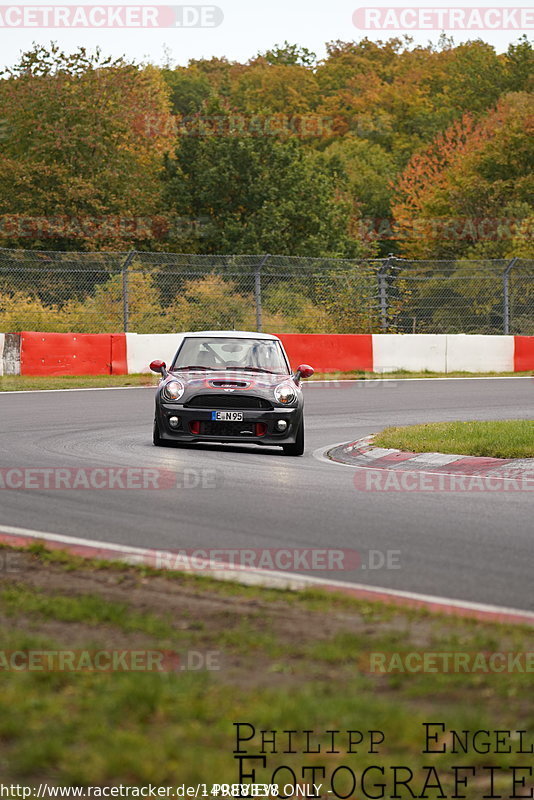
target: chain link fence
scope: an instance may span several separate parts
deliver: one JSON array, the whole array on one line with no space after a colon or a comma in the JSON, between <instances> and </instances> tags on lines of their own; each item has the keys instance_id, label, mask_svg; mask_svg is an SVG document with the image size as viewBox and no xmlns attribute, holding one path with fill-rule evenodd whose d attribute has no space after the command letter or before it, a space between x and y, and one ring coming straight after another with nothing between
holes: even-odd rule
<instances>
[{"instance_id":1,"label":"chain link fence","mask_svg":"<svg viewBox=\"0 0 534 800\"><path fill-rule=\"evenodd\" d=\"M110 252L91 253L0 249L0 331L36 330L41 331L103 332L130 331L147 333L210 329L253 329L278 332L327 333L399 332L404 333L534 334L534 259L488 260L409 260L392 257L374 260L351 260L263 255L204 255L143 252L118 253Z\"/></svg>"}]
</instances>

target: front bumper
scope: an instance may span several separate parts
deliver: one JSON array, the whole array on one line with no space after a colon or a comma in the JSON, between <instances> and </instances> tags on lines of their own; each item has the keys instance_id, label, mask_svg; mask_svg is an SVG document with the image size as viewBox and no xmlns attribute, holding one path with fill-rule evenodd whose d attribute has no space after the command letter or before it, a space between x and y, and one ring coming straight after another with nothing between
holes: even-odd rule
<instances>
[{"instance_id":1,"label":"front bumper","mask_svg":"<svg viewBox=\"0 0 534 800\"><path fill-rule=\"evenodd\" d=\"M189 442L211 441L216 442L239 442L273 446L294 443L303 413L303 407L280 408L276 407L271 410L243 409L243 421L238 423L213 422L211 418L211 409L202 409L186 408L178 403L165 403L158 398L156 405L156 417L158 424L160 438L167 440ZM284 432L276 429L277 420L286 420L287 428ZM169 423L170 417L176 417L180 420L178 427L172 427ZM210 429L210 433L203 432ZM191 423L200 423L198 426Z\"/></svg>"}]
</instances>

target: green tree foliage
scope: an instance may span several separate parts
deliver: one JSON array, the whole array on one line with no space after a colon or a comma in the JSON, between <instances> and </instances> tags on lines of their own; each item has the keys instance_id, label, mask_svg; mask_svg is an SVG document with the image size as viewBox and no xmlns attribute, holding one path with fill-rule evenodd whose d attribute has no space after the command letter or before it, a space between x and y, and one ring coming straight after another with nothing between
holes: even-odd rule
<instances>
[{"instance_id":1,"label":"green tree foliage","mask_svg":"<svg viewBox=\"0 0 534 800\"><path fill-rule=\"evenodd\" d=\"M396 165L392 154L378 145L371 142L367 139L352 135L335 140L327 147L326 154L339 158L348 177L351 196L356 198L363 216L375 216L379 218L385 218L389 216L392 191L391 181L396 172Z\"/></svg>"},{"instance_id":2,"label":"green tree foliage","mask_svg":"<svg viewBox=\"0 0 534 800\"><path fill-rule=\"evenodd\" d=\"M463 43L455 47L448 46L439 53L436 60L438 69L432 69L430 80L422 79L428 92L432 90L435 108L442 107L448 110L450 119L464 112L476 114L483 112L497 102L503 91L507 89L506 65L504 59L497 54L492 46L480 40Z\"/></svg>"},{"instance_id":3,"label":"green tree foliage","mask_svg":"<svg viewBox=\"0 0 534 800\"><path fill-rule=\"evenodd\" d=\"M179 142L174 160L169 161L168 202L179 214L189 210L196 216L209 220L199 245L200 251L228 253L257 253L274 252L279 254L312 256L335 255L352 257L358 250L358 244L348 236L352 210L350 203L340 195L346 180L338 164L332 160L307 150L294 139L286 143L264 137L211 137L202 138L186 137Z\"/></svg>"},{"instance_id":4,"label":"green tree foliage","mask_svg":"<svg viewBox=\"0 0 534 800\"><path fill-rule=\"evenodd\" d=\"M531 91L534 83L534 50L526 35L521 37L517 43L510 44L505 59L505 68L506 72L507 86L510 91Z\"/></svg>"},{"instance_id":5,"label":"green tree foliage","mask_svg":"<svg viewBox=\"0 0 534 800\"><path fill-rule=\"evenodd\" d=\"M162 75L170 91L170 100L173 114L186 116L201 113L205 103L214 95L214 88L210 82L209 76L197 68L190 68L162 69Z\"/></svg>"},{"instance_id":6,"label":"green tree foliage","mask_svg":"<svg viewBox=\"0 0 534 800\"><path fill-rule=\"evenodd\" d=\"M316 63L317 57L315 53L307 49L296 44L291 44L286 40L283 45L277 45L263 53L258 55L258 58L262 58L270 64L298 65L308 67L312 67Z\"/></svg>"}]
</instances>

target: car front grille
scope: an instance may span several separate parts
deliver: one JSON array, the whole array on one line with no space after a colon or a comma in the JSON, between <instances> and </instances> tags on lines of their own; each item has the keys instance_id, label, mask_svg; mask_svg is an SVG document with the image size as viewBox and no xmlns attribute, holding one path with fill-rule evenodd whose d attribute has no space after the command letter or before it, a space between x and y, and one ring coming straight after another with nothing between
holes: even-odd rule
<instances>
[{"instance_id":1,"label":"car front grille","mask_svg":"<svg viewBox=\"0 0 534 800\"><path fill-rule=\"evenodd\" d=\"M214 394L195 395L184 406L188 408L198 408L219 409L226 408L235 410L258 409L269 410L273 408L270 402L264 398L230 393L226 394Z\"/></svg>"},{"instance_id":2,"label":"car front grille","mask_svg":"<svg viewBox=\"0 0 534 800\"><path fill-rule=\"evenodd\" d=\"M223 422L201 421L199 425L200 429L200 435L212 436L216 436L220 438L231 437L242 437L259 436L264 435L266 426L261 423L248 422L244 421L240 422Z\"/></svg>"}]
</instances>

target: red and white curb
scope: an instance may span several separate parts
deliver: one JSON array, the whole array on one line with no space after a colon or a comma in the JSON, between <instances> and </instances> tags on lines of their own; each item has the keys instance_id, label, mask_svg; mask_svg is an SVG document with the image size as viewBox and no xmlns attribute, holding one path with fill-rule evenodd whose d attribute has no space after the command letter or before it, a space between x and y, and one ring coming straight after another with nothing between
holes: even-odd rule
<instances>
[{"instance_id":1,"label":"red and white curb","mask_svg":"<svg viewBox=\"0 0 534 800\"><path fill-rule=\"evenodd\" d=\"M534 486L534 458L518 459L509 459L469 456L454 454L409 452L391 448L381 448L373 445L373 435L369 435L354 442L334 445L327 450L327 456L329 460L349 466L361 468L409 471L442 474L484 477L511 480L523 478Z\"/></svg>"},{"instance_id":2,"label":"red and white curb","mask_svg":"<svg viewBox=\"0 0 534 800\"><path fill-rule=\"evenodd\" d=\"M494 622L534 625L534 612L450 599L403 591L319 578L297 574L258 569L215 569L209 566L210 562L197 559L199 566L197 574L220 580L233 581L241 584L297 591L315 588L331 592L340 592L358 599L385 603L401 607L420 608L442 614ZM133 565L145 565L153 567L159 564L161 569L168 569L168 552L160 550L134 547L9 526L0 526L0 543L14 547L27 547L38 542L50 550L61 550L80 557L120 562Z\"/></svg>"}]
</instances>

